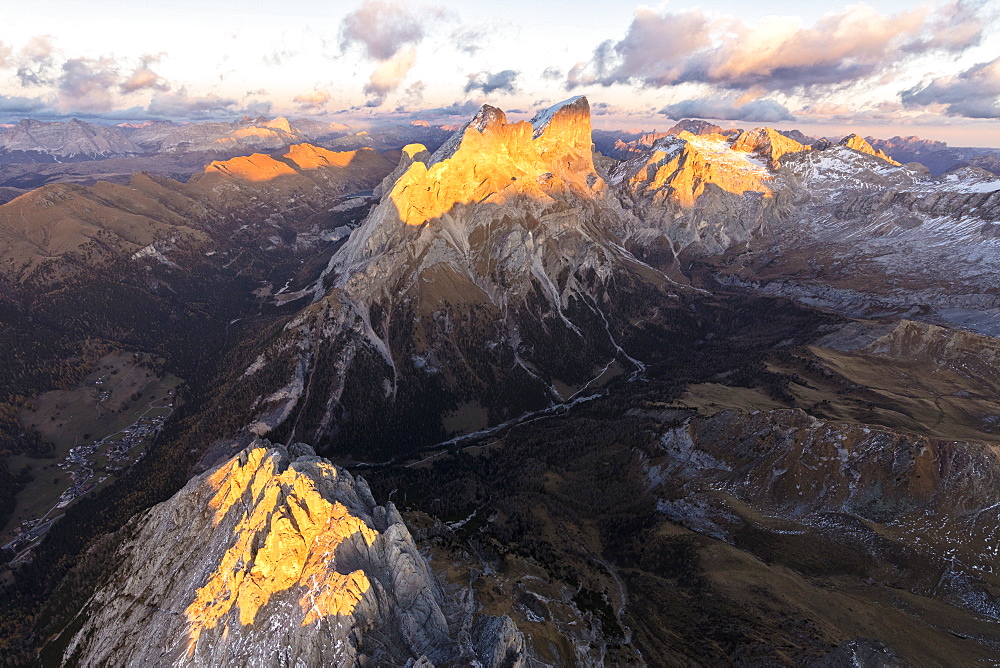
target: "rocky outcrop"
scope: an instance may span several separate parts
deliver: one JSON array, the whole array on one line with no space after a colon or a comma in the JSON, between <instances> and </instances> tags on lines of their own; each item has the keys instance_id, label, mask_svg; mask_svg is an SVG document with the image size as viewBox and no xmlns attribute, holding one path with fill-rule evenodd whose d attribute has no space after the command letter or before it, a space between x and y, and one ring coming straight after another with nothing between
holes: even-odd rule
<instances>
[{"instance_id":1,"label":"rocky outcrop","mask_svg":"<svg viewBox=\"0 0 1000 668\"><path fill-rule=\"evenodd\" d=\"M91 600L82 614L83 625L71 640L64 658L84 666L109 665L245 666L258 665L393 665L480 661L484 666L519 665L525 660L523 638L509 619L484 617L472 625L472 612L442 590L393 505L377 506L365 482L315 455L309 447L298 443L288 448L257 440L235 458L191 480L177 495L130 523L120 550L121 565Z\"/></svg>"}]
</instances>

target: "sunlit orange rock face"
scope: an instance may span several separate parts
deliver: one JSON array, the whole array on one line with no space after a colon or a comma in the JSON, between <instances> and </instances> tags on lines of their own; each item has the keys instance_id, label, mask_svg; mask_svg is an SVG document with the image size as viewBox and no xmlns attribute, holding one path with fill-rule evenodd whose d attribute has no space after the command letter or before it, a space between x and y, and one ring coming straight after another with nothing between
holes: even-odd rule
<instances>
[{"instance_id":1,"label":"sunlit orange rock face","mask_svg":"<svg viewBox=\"0 0 1000 668\"><path fill-rule=\"evenodd\" d=\"M467 126L427 162L413 162L389 193L399 212L400 219L410 225L419 225L442 216L458 204L487 202L501 204L512 195L526 195L546 200L547 181L556 175L561 186L590 193L594 176L589 108L586 98L580 97L542 113L532 122L508 123L504 112L486 104Z\"/></svg>"},{"instance_id":2,"label":"sunlit orange rock face","mask_svg":"<svg viewBox=\"0 0 1000 668\"><path fill-rule=\"evenodd\" d=\"M301 172L326 167L347 167L355 158L358 151L335 152L305 143L291 146L288 151L280 159L269 155L257 153L247 156L242 156L222 161L214 161L205 168L205 175L219 174L246 181L255 182L269 181L285 176L295 176Z\"/></svg>"},{"instance_id":3,"label":"sunlit orange rock face","mask_svg":"<svg viewBox=\"0 0 1000 668\"><path fill-rule=\"evenodd\" d=\"M733 150L727 137L717 134L695 136L685 131L676 137L668 137L657 144L631 178L630 186L638 191L651 194L659 201L672 201L685 208L691 208L710 186L715 186L727 192L741 195L747 192L760 192L770 197L773 175L760 160L754 158L748 150Z\"/></svg>"},{"instance_id":4,"label":"sunlit orange rock face","mask_svg":"<svg viewBox=\"0 0 1000 668\"><path fill-rule=\"evenodd\" d=\"M868 141L856 134L851 134L840 141L840 144L863 153L877 157L896 166L900 166L900 163L892 159L884 151L874 149Z\"/></svg>"},{"instance_id":5,"label":"sunlit orange rock face","mask_svg":"<svg viewBox=\"0 0 1000 668\"><path fill-rule=\"evenodd\" d=\"M778 169L780 165L780 160L783 156L810 150L810 147L802 144L768 127L741 133L733 143L733 150L756 154L765 159L771 169Z\"/></svg>"},{"instance_id":6,"label":"sunlit orange rock face","mask_svg":"<svg viewBox=\"0 0 1000 668\"><path fill-rule=\"evenodd\" d=\"M171 499L152 508L122 541L122 558L88 604L85 621L65 652L81 665L269 666L274 665L402 665L425 654L444 664L460 654L442 606L450 605L393 505L377 506L366 483L318 456L301 442L287 447L258 440L213 471L197 476Z\"/></svg>"},{"instance_id":7,"label":"sunlit orange rock face","mask_svg":"<svg viewBox=\"0 0 1000 668\"><path fill-rule=\"evenodd\" d=\"M249 156L242 156L223 161L214 161L205 168L206 174L217 173L247 181L258 182L273 180L282 176L293 176L298 173L290 166L268 155L256 153Z\"/></svg>"},{"instance_id":8,"label":"sunlit orange rock face","mask_svg":"<svg viewBox=\"0 0 1000 668\"><path fill-rule=\"evenodd\" d=\"M217 526L231 511L239 515L232 531L235 540L185 613L190 621L191 653L203 631L213 628L234 609L241 625L253 624L259 611L274 595L295 587L302 592L299 603L304 613L303 625L311 624L329 615L349 615L371 585L360 569L344 574L330 568L337 546L356 533L370 546L378 535L360 519L352 516L343 504L327 500L317 488L316 479L299 474L292 466L278 473L275 469L276 460L264 447L249 451L246 459L234 459L213 474L208 482L218 490L209 503ZM337 471L331 464L321 464L324 474L336 479Z\"/></svg>"}]
</instances>

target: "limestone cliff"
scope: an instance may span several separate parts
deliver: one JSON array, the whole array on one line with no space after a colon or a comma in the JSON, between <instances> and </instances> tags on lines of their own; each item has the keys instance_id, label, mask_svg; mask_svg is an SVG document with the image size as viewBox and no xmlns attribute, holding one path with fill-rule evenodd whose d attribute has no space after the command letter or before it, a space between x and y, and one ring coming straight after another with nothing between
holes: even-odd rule
<instances>
[{"instance_id":1,"label":"limestone cliff","mask_svg":"<svg viewBox=\"0 0 1000 668\"><path fill-rule=\"evenodd\" d=\"M178 494L131 522L119 552L121 564L81 613L83 624L66 649L65 658L83 665L175 666L330 665L402 665L410 661L519 665L524 661L520 632L507 620L483 617L474 624L468 596L464 604L447 594L427 565L393 505L377 506L366 484L298 443L289 449L258 440L229 462L190 481Z\"/></svg>"}]
</instances>

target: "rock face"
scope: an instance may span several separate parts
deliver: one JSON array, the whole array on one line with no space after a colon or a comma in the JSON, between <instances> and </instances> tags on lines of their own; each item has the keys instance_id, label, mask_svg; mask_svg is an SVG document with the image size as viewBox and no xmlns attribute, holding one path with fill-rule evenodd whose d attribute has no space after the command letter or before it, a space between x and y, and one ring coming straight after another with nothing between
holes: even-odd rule
<instances>
[{"instance_id":1,"label":"rock face","mask_svg":"<svg viewBox=\"0 0 1000 668\"><path fill-rule=\"evenodd\" d=\"M429 663L481 661L484 666L518 665L525 660L523 638L508 618L483 618L473 626L471 612L445 593L418 550L394 506L377 506L364 481L316 456L302 443L286 448L258 440L232 460L191 480L178 494L132 522L120 549L121 564L84 610L85 621L68 646L65 657L82 665L228 665L402 665L410 661Z\"/></svg>"},{"instance_id":2,"label":"rock face","mask_svg":"<svg viewBox=\"0 0 1000 668\"><path fill-rule=\"evenodd\" d=\"M612 167L608 178L628 214L623 242L642 259L660 267L673 265L677 256L718 257L741 243L747 252L723 270L749 285L765 286L767 291L817 303L854 315L909 313L916 303L939 319L969 326L987 334L1000 332L999 274L990 269L1000 234L1000 179L985 170L967 166L935 178L920 164L900 165L853 134L836 145L817 143L809 147L769 128L759 128L732 138L719 135L694 136L686 133L661 139L646 153Z\"/></svg>"},{"instance_id":3,"label":"rock face","mask_svg":"<svg viewBox=\"0 0 1000 668\"><path fill-rule=\"evenodd\" d=\"M992 443L948 441L904 433L878 426L817 419L798 409L745 412L724 411L666 432L662 439L664 458L656 461L653 478L662 485L660 509L675 521L730 541L751 510L763 519L758 528L773 540L790 542L830 541L869 564L902 587L918 593L932 592L950 603L996 619L1000 618L1000 593L993 575L999 499L996 488L1000 477L1000 458Z\"/></svg>"}]
</instances>

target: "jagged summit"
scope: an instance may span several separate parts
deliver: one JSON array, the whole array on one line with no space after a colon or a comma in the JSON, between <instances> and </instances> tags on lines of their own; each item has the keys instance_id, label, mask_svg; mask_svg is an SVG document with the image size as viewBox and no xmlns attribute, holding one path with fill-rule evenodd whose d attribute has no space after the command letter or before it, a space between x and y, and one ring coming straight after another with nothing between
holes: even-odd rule
<instances>
[{"instance_id":1,"label":"jagged summit","mask_svg":"<svg viewBox=\"0 0 1000 668\"><path fill-rule=\"evenodd\" d=\"M396 205L400 219L411 225L419 225L443 215L456 205L490 201L496 197L521 194L544 198L544 192L552 184L551 175L562 176L561 182L587 192L596 181L591 148L589 104L585 97L579 96L539 113L532 122L508 123L504 111L490 105L484 105L471 120L426 161L413 160L388 194Z\"/></svg>"},{"instance_id":2,"label":"jagged summit","mask_svg":"<svg viewBox=\"0 0 1000 668\"><path fill-rule=\"evenodd\" d=\"M81 665L403 665L412 660L466 663L497 655L513 664L519 659L524 637L510 624L481 647L482 657L458 639L462 628L494 627L505 618L479 617L474 625L471 611L446 594L425 562L394 505L377 506L365 481L315 455L311 447L299 442L287 448L258 439L231 460L191 480L179 493L133 522L119 551L123 561L90 602L82 629L70 640L64 660Z\"/></svg>"},{"instance_id":3,"label":"jagged summit","mask_svg":"<svg viewBox=\"0 0 1000 668\"><path fill-rule=\"evenodd\" d=\"M786 155L810 150L809 146L804 145L797 141L770 127L764 127L741 133L733 143L733 150L754 153L767 160L769 166L776 171L780 166L780 159Z\"/></svg>"},{"instance_id":4,"label":"jagged summit","mask_svg":"<svg viewBox=\"0 0 1000 668\"><path fill-rule=\"evenodd\" d=\"M856 134L851 134L842 139L838 144L860 152L877 157L895 166L900 166L900 163L894 160L881 150L877 150L864 138Z\"/></svg>"}]
</instances>

